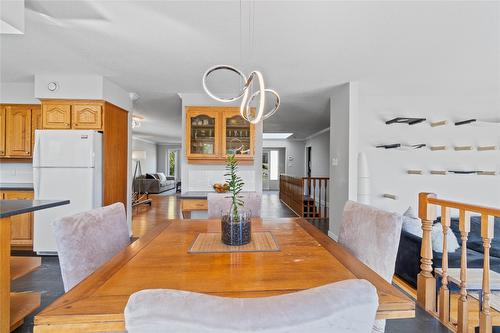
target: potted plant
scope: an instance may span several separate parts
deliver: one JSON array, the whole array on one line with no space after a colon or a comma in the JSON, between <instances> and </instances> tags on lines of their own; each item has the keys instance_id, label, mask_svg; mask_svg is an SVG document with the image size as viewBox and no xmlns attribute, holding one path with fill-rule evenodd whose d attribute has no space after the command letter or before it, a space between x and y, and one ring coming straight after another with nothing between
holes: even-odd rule
<instances>
[{"instance_id":1,"label":"potted plant","mask_svg":"<svg viewBox=\"0 0 500 333\"><path fill-rule=\"evenodd\" d=\"M238 167L238 162L234 154L228 156L226 167L227 172L225 175L229 190L231 201L231 205L229 211L222 216L221 226L222 240L224 244L231 245L244 245L249 243L251 239L251 225L249 212L244 210L244 202L241 195L239 194L243 188L244 184L241 178L237 175Z\"/></svg>"}]
</instances>

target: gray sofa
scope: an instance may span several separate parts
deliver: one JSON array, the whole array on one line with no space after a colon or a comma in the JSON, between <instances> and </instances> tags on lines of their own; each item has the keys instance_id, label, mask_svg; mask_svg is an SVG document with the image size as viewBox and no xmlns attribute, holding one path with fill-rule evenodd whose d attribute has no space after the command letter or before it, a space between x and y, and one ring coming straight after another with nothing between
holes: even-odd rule
<instances>
[{"instance_id":1,"label":"gray sofa","mask_svg":"<svg viewBox=\"0 0 500 333\"><path fill-rule=\"evenodd\" d=\"M161 173L157 173L151 174L147 173L147 174L139 176L135 179L133 184L135 192L147 193L152 194L157 194L168 190L175 189L176 185L175 177L168 177Z\"/></svg>"}]
</instances>

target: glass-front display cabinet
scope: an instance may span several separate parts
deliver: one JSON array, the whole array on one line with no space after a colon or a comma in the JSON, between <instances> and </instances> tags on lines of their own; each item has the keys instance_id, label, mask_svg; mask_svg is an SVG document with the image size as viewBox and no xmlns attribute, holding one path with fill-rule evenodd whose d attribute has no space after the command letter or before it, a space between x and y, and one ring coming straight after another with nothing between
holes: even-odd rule
<instances>
[{"instance_id":1,"label":"glass-front display cabinet","mask_svg":"<svg viewBox=\"0 0 500 333\"><path fill-rule=\"evenodd\" d=\"M234 153L237 157L242 159L253 158L254 154L254 125L242 118L238 110L234 110L230 111L224 111L222 121L223 125L222 134L222 151L225 157L230 154Z\"/></svg>"},{"instance_id":2,"label":"glass-front display cabinet","mask_svg":"<svg viewBox=\"0 0 500 333\"><path fill-rule=\"evenodd\" d=\"M238 159L245 161L252 161L254 156L254 125L244 120L239 113L239 107L191 106L186 108L186 156L189 163L225 164L228 155L234 152Z\"/></svg>"},{"instance_id":3,"label":"glass-front display cabinet","mask_svg":"<svg viewBox=\"0 0 500 333\"><path fill-rule=\"evenodd\" d=\"M187 113L186 122L187 131L186 134L186 152L188 158L202 158L213 159L220 155L219 143L220 141L219 125L220 119L220 113L212 110L202 110L188 109Z\"/></svg>"}]
</instances>

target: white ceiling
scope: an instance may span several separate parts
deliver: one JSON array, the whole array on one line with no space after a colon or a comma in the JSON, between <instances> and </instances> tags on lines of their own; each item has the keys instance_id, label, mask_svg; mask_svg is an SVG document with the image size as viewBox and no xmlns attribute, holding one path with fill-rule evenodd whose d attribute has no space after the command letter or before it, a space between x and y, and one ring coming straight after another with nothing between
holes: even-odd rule
<instances>
[{"instance_id":1,"label":"white ceiling","mask_svg":"<svg viewBox=\"0 0 500 333\"><path fill-rule=\"evenodd\" d=\"M391 87L395 94L413 92L417 94L494 94L499 92L500 60L500 2L384 2L242 1L70 1L26 0L25 35L1 35L1 82L23 82L31 80L35 73L91 73L105 76L127 90L140 95L135 112L146 117L137 134L158 142L179 141L182 131L180 124L181 114L179 93L202 93L201 76L206 69L215 64L234 64L245 72L258 68L264 73L266 84L279 92L282 98L282 110L264 123L265 131L293 132L297 138L302 138L329 126L328 96L330 87L351 80L359 80L373 92L383 92L386 87ZM223 84L215 84L216 91L229 91Z\"/></svg>"}]
</instances>

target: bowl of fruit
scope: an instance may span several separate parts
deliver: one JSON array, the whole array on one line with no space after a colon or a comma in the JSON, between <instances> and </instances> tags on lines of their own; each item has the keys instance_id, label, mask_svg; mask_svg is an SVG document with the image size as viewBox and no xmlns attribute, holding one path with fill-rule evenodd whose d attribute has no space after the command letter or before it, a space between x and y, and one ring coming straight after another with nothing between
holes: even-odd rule
<instances>
[{"instance_id":1,"label":"bowl of fruit","mask_svg":"<svg viewBox=\"0 0 500 333\"><path fill-rule=\"evenodd\" d=\"M229 184L227 183L222 184L218 183L215 183L213 186L214 190L218 193L224 193L229 191Z\"/></svg>"}]
</instances>

